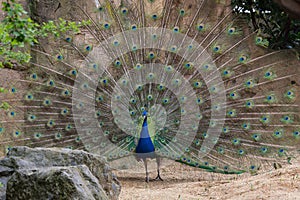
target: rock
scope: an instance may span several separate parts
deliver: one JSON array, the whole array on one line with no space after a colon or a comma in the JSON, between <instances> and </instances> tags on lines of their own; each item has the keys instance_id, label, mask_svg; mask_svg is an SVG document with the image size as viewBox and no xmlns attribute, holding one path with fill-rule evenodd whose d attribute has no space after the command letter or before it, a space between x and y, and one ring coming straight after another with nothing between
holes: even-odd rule
<instances>
[{"instance_id":1,"label":"rock","mask_svg":"<svg viewBox=\"0 0 300 200\"><path fill-rule=\"evenodd\" d=\"M97 178L91 173L87 166L83 165L79 166L63 167L55 167L43 168L31 170L20 170L13 174L8 183L7 188L7 192L6 196L7 200L11 199L15 200L20 199L30 199L34 200L47 199L83 199L81 200L90 199L109 199L102 187L99 183Z\"/></svg>"},{"instance_id":2,"label":"rock","mask_svg":"<svg viewBox=\"0 0 300 200\"><path fill-rule=\"evenodd\" d=\"M0 181L2 185L0 183L0 199L15 199L23 200L34 199L76 199L80 200L99 199L118 199L121 187L118 181L111 171L109 166L103 157L78 150L63 149L55 148L43 148L13 147L9 152L6 158L0 161Z\"/></svg>"}]
</instances>

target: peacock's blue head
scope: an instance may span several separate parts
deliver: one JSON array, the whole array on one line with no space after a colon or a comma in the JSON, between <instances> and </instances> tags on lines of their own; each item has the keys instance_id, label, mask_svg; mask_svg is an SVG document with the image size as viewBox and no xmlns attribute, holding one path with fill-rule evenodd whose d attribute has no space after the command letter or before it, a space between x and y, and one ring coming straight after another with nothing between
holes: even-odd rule
<instances>
[{"instance_id":1,"label":"peacock's blue head","mask_svg":"<svg viewBox=\"0 0 300 200\"><path fill-rule=\"evenodd\" d=\"M147 116L147 111L145 109L142 114L143 117Z\"/></svg>"}]
</instances>

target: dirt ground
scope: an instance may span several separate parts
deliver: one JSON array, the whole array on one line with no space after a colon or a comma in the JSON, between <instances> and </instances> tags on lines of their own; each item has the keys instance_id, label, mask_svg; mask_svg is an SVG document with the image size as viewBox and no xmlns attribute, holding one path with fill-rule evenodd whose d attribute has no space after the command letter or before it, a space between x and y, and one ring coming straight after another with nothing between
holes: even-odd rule
<instances>
[{"instance_id":1,"label":"dirt ground","mask_svg":"<svg viewBox=\"0 0 300 200\"><path fill-rule=\"evenodd\" d=\"M253 176L249 174L235 175L227 175L211 173L196 169L177 163L164 167L161 171L161 175L164 181L152 181L147 184L144 180L144 173L126 172L115 172L122 185L120 200L134 200L138 199L155 200L181 200L224 199L250 199L248 200L256 199L293 200L300 199L300 162L296 161L294 164L275 170L267 171ZM150 172L150 177L155 178L156 172Z\"/></svg>"}]
</instances>

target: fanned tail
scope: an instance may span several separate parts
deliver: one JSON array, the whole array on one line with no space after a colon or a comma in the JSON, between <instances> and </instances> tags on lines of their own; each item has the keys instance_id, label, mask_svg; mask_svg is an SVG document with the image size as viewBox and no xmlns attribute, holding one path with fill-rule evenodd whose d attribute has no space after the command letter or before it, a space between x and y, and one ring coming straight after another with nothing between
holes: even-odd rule
<instances>
[{"instance_id":1,"label":"fanned tail","mask_svg":"<svg viewBox=\"0 0 300 200\"><path fill-rule=\"evenodd\" d=\"M255 172L267 163L280 162L291 162L300 146L299 101L299 63L293 50L267 51L268 41L256 33L249 33L247 25L238 14L234 14L225 5L210 1L195 0L190 2L169 0L129 1L95 1L72 3L69 15L79 21L88 20L79 34L64 34L58 39L49 38L32 49L31 67L17 76L12 83L7 84L1 107L5 109L5 116L0 123L1 146L7 150L13 145L19 145L51 147L55 146L86 150L106 156L110 160L116 160L134 154L140 132L143 112L148 110L149 130L157 156L172 159L191 166L205 169L212 172L229 173Z\"/></svg>"}]
</instances>

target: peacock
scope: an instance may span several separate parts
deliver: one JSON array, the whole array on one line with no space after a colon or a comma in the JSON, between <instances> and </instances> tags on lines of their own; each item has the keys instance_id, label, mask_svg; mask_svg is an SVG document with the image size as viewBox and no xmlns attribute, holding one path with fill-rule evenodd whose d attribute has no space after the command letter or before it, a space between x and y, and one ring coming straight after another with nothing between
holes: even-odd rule
<instances>
[{"instance_id":1,"label":"peacock","mask_svg":"<svg viewBox=\"0 0 300 200\"><path fill-rule=\"evenodd\" d=\"M3 80L0 86L5 89L0 102L2 106L0 124L0 146L4 152L17 145L23 145L31 147L59 147L84 150L104 156L116 168L121 168L136 160L144 162L147 182L150 180L146 160L156 159L158 175L155 180L163 180L160 175L161 164L166 160L173 160L192 167L199 168L212 172L228 174L255 173L276 164L291 163L298 155L300 148L299 88L300 72L299 54L293 50L268 50L268 41L260 31L250 32L248 25L239 13L232 13L232 9L227 5L229 1L191 0L95 0L93 1L61 1L55 12L58 16L78 22L86 21L79 33L68 32L55 39L49 37L31 47L30 67L26 67L8 82Z\"/></svg>"}]
</instances>

